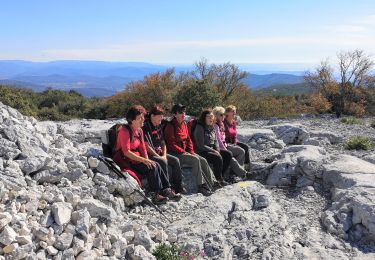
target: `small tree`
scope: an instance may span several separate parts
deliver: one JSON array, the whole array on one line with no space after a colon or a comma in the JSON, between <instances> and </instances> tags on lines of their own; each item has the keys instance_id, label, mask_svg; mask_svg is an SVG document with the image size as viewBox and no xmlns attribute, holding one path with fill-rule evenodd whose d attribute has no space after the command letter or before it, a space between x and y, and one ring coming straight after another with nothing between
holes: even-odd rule
<instances>
[{"instance_id":1,"label":"small tree","mask_svg":"<svg viewBox=\"0 0 375 260\"><path fill-rule=\"evenodd\" d=\"M188 81L187 85L182 87L180 91L176 94L175 100L177 103L181 103L187 106L187 113L194 116L199 116L201 112L204 108L211 108L219 104L220 104L220 97L216 90L207 84L206 80L193 80L189 82Z\"/></svg>"},{"instance_id":2,"label":"small tree","mask_svg":"<svg viewBox=\"0 0 375 260\"><path fill-rule=\"evenodd\" d=\"M203 58L201 60L195 63L195 69L192 73L194 77L198 80L203 80L209 85L215 87L220 94L223 102L226 102L233 94L237 90L242 86L244 86L243 80L249 75L247 72L243 71L237 66L228 62L221 64L208 64L207 59Z\"/></svg>"},{"instance_id":3,"label":"small tree","mask_svg":"<svg viewBox=\"0 0 375 260\"><path fill-rule=\"evenodd\" d=\"M305 75L305 80L318 90L332 104L332 108L339 118L343 113L348 114L353 114L359 116L363 115L363 108L365 107L366 89L374 85L375 79L370 73L374 63L369 55L365 54L363 50L355 50L353 51L341 52L337 54L338 74L339 78L334 77L335 72L328 60L324 61L316 68L314 72L307 72Z\"/></svg>"},{"instance_id":4,"label":"small tree","mask_svg":"<svg viewBox=\"0 0 375 260\"><path fill-rule=\"evenodd\" d=\"M318 92L309 96L308 101L309 103L319 114L328 112L331 109L332 105L328 100L328 99L323 96L322 93Z\"/></svg>"}]
</instances>

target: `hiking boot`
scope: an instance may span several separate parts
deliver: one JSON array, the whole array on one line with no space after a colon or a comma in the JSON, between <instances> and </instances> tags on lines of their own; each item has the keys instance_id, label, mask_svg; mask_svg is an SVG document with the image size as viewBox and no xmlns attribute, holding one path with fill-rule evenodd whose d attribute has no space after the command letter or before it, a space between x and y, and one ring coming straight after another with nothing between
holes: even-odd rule
<instances>
[{"instance_id":1,"label":"hiking boot","mask_svg":"<svg viewBox=\"0 0 375 260\"><path fill-rule=\"evenodd\" d=\"M255 179L257 176L255 173L248 171L246 173L246 179L251 180Z\"/></svg>"},{"instance_id":2,"label":"hiking boot","mask_svg":"<svg viewBox=\"0 0 375 260\"><path fill-rule=\"evenodd\" d=\"M153 196L152 201L155 205L159 205L164 204L169 200L168 198L158 193L157 193Z\"/></svg>"},{"instance_id":3,"label":"hiking boot","mask_svg":"<svg viewBox=\"0 0 375 260\"><path fill-rule=\"evenodd\" d=\"M177 193L174 193L176 192L172 189L168 188L163 191L163 195L169 199L174 201L178 201L182 198L181 194Z\"/></svg>"},{"instance_id":4,"label":"hiking boot","mask_svg":"<svg viewBox=\"0 0 375 260\"><path fill-rule=\"evenodd\" d=\"M230 185L230 183L223 179L224 180L220 180L219 182L222 187L229 185Z\"/></svg>"},{"instance_id":5,"label":"hiking boot","mask_svg":"<svg viewBox=\"0 0 375 260\"><path fill-rule=\"evenodd\" d=\"M213 188L214 192L215 191L223 187L220 182L216 181L215 181L212 188Z\"/></svg>"},{"instance_id":6,"label":"hiking boot","mask_svg":"<svg viewBox=\"0 0 375 260\"><path fill-rule=\"evenodd\" d=\"M175 192L182 194L187 194L187 190L183 187L179 187L181 188L177 188L176 187Z\"/></svg>"},{"instance_id":7,"label":"hiking boot","mask_svg":"<svg viewBox=\"0 0 375 260\"><path fill-rule=\"evenodd\" d=\"M209 190L208 186L205 184L201 185L198 188L198 192L203 194L205 196L209 196L213 194L213 192Z\"/></svg>"},{"instance_id":8,"label":"hiking boot","mask_svg":"<svg viewBox=\"0 0 375 260\"><path fill-rule=\"evenodd\" d=\"M243 178L237 176L233 176L231 179L232 183L237 183L243 181Z\"/></svg>"}]
</instances>

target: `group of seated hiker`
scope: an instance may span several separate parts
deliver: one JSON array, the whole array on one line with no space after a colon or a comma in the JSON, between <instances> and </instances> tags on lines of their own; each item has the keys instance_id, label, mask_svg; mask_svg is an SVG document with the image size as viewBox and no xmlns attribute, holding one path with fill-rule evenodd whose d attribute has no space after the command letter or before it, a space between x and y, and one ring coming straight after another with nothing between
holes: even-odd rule
<instances>
[{"instance_id":1,"label":"group of seated hiker","mask_svg":"<svg viewBox=\"0 0 375 260\"><path fill-rule=\"evenodd\" d=\"M139 105L132 106L126 113L127 124L117 128L117 137L115 151L113 159L121 168L133 171L141 178L147 179L154 203L161 204L169 200L179 200L186 191L182 181L183 174L181 167L190 167L198 188L198 192L206 196L210 195L216 190L230 183L237 182L244 179L249 175L246 170L250 162L248 145L237 141L237 134L235 117L236 111L236 106L220 107L204 110L198 119L193 119L186 123L186 106L176 103L171 110L173 116L171 120L164 120L165 110L159 106L155 106L147 113L144 107Z\"/></svg>"}]
</instances>

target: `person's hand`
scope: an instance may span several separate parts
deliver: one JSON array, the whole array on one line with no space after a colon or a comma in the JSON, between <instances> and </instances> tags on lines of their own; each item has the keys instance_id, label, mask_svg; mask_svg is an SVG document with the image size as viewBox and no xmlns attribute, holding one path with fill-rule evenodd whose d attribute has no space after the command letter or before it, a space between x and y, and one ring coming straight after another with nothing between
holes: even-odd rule
<instances>
[{"instance_id":1,"label":"person's hand","mask_svg":"<svg viewBox=\"0 0 375 260\"><path fill-rule=\"evenodd\" d=\"M145 158L142 163L146 165L149 169L155 168L156 167L156 163L153 161L149 159L147 159Z\"/></svg>"}]
</instances>

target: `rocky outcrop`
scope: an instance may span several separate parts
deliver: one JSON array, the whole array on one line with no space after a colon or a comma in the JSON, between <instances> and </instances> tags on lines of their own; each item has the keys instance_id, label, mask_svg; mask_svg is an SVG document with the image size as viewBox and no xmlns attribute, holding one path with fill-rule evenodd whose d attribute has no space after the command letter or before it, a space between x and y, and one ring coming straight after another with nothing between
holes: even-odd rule
<instances>
[{"instance_id":1,"label":"rocky outcrop","mask_svg":"<svg viewBox=\"0 0 375 260\"><path fill-rule=\"evenodd\" d=\"M282 149L285 145L283 141L278 139L273 131L268 129L248 129L250 128L244 129L243 128L238 130L239 139L243 141L248 144L251 148L259 150L264 150L272 148Z\"/></svg>"},{"instance_id":2,"label":"rocky outcrop","mask_svg":"<svg viewBox=\"0 0 375 260\"><path fill-rule=\"evenodd\" d=\"M315 185L317 183L322 184L331 191L332 206L323 213L322 222L328 231L343 238L363 243L372 243L375 239L375 164L370 163L355 157L347 155L342 155L337 157L329 155L322 147L303 145L301 146L292 146L284 149L277 161L272 164L269 168L269 173L266 184L280 186L295 186L299 187Z\"/></svg>"},{"instance_id":3,"label":"rocky outcrop","mask_svg":"<svg viewBox=\"0 0 375 260\"><path fill-rule=\"evenodd\" d=\"M54 257L58 259L86 259L92 257L132 258L142 257L148 254L152 258L145 248L145 243L138 243L136 250L127 251L128 247L133 245L131 239L127 240L123 237L121 227L127 220L127 206L138 203L144 199L133 190L138 185L136 181L130 177L126 180L117 176L95 158L86 156L87 148L96 145L87 141L87 135L81 144L78 139L67 139L63 125L50 122L39 122L32 118L23 116L15 110L0 103L0 259L25 259L47 259Z\"/></svg>"},{"instance_id":4,"label":"rocky outcrop","mask_svg":"<svg viewBox=\"0 0 375 260\"><path fill-rule=\"evenodd\" d=\"M144 199L134 190L138 183L130 177L126 180L111 172L104 164L87 152L91 148L101 149L99 143L103 131L119 121L74 120L67 122L39 122L32 118L23 116L15 110L0 103L0 260L9 259L155 259L151 252L161 243L174 244L205 259L362 259L374 257L372 244L375 240L373 169L371 153L362 156L367 162L351 156L332 156L333 147L341 145L342 137L325 130L311 130L301 123L288 123L281 120L273 121L271 126L246 127L246 120L239 126L240 140L248 143L251 147L252 170L265 179L264 185L254 181L241 182L219 189L210 197L194 194L185 196L178 202L171 201L160 207L171 223L152 208L139 203ZM330 191L330 196L325 196L323 185Z\"/></svg>"},{"instance_id":5,"label":"rocky outcrop","mask_svg":"<svg viewBox=\"0 0 375 260\"><path fill-rule=\"evenodd\" d=\"M269 174L266 182L270 185L283 186L287 185L288 186L294 185L301 187L311 185L314 183L316 178L322 179L323 166L328 160L328 156L324 148L308 145L299 145L295 146L291 146L284 149L281 153L277 161L272 164L269 168Z\"/></svg>"},{"instance_id":6,"label":"rocky outcrop","mask_svg":"<svg viewBox=\"0 0 375 260\"><path fill-rule=\"evenodd\" d=\"M364 242L375 241L375 165L352 156L342 155L326 166L323 174L324 184L331 188L333 205L324 213L323 222L329 231L338 235L346 239L350 238L351 240Z\"/></svg>"},{"instance_id":7,"label":"rocky outcrop","mask_svg":"<svg viewBox=\"0 0 375 260\"><path fill-rule=\"evenodd\" d=\"M309 137L309 132L300 124L278 124L274 125L268 126L266 128L272 129L272 131L276 134L277 138L283 140L285 144L292 144L299 145Z\"/></svg>"}]
</instances>

